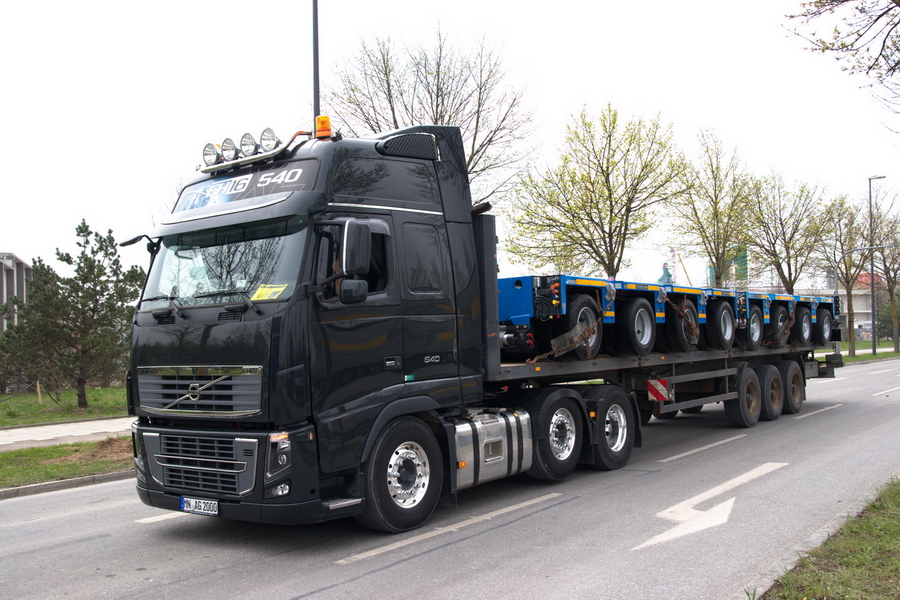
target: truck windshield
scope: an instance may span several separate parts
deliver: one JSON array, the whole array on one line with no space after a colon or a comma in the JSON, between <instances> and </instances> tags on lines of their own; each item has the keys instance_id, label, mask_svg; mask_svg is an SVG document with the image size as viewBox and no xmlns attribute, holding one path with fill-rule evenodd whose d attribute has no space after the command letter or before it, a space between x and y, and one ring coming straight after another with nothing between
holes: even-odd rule
<instances>
[{"instance_id":1,"label":"truck windshield","mask_svg":"<svg viewBox=\"0 0 900 600\"><path fill-rule=\"evenodd\" d=\"M293 217L162 237L159 253L152 264L140 309L148 309L169 306L170 299L180 307L247 300L253 302L269 300L284 300L290 298L297 283L301 257L306 230L306 217Z\"/></svg>"}]
</instances>

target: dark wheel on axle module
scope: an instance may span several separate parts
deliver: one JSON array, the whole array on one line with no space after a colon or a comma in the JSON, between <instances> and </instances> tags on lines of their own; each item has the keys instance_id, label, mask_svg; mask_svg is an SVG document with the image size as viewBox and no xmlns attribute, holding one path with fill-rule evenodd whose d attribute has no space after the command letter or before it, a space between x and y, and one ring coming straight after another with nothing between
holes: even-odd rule
<instances>
[{"instance_id":1,"label":"dark wheel on axle module","mask_svg":"<svg viewBox=\"0 0 900 600\"><path fill-rule=\"evenodd\" d=\"M420 420L412 417L403 417L390 422L379 435L365 466L366 504L365 512L355 518L363 526L374 530L390 532L401 532L419 527L430 517L439 500L443 477L443 463L439 446L432 431Z\"/></svg>"},{"instance_id":2,"label":"dark wheel on axle module","mask_svg":"<svg viewBox=\"0 0 900 600\"><path fill-rule=\"evenodd\" d=\"M822 307L816 309L816 322L813 328L813 342L817 345L826 345L831 342L832 332L832 312L827 308Z\"/></svg>"},{"instance_id":3,"label":"dark wheel on axle module","mask_svg":"<svg viewBox=\"0 0 900 600\"><path fill-rule=\"evenodd\" d=\"M533 456L532 467L527 473L536 479L545 480L562 480L574 470L580 458L583 437L582 414L577 402L570 398L558 398L550 403L536 418L536 428L537 434L533 444Z\"/></svg>"},{"instance_id":4,"label":"dark wheel on axle module","mask_svg":"<svg viewBox=\"0 0 900 600\"><path fill-rule=\"evenodd\" d=\"M598 311L595 300L585 294L574 294L567 304L567 311L562 320L562 327L555 335L561 335L577 328L583 329L594 326L594 333L584 342L580 343L573 349L558 358L563 361L589 360L595 357L600 350L602 338L602 322L598 322Z\"/></svg>"},{"instance_id":5,"label":"dark wheel on axle module","mask_svg":"<svg viewBox=\"0 0 900 600\"><path fill-rule=\"evenodd\" d=\"M620 356L644 356L651 351L655 343L656 329L655 313L649 301L642 297L633 297L626 301L621 313L617 312L615 326L616 338L616 353Z\"/></svg>"},{"instance_id":6,"label":"dark wheel on axle module","mask_svg":"<svg viewBox=\"0 0 900 600\"><path fill-rule=\"evenodd\" d=\"M614 385L591 386L583 395L590 409L595 410L597 417L597 428L595 432L596 445L592 446L593 462L592 467L601 470L613 470L625 466L629 460L632 452L636 427L634 412L630 397L622 388ZM590 407L595 402L596 408Z\"/></svg>"},{"instance_id":7,"label":"dark wheel on axle module","mask_svg":"<svg viewBox=\"0 0 900 600\"><path fill-rule=\"evenodd\" d=\"M806 307L797 307L795 311L795 320L790 332L790 340L792 344L802 346L807 346L811 344L813 337L813 327L810 310Z\"/></svg>"},{"instance_id":8,"label":"dark wheel on axle module","mask_svg":"<svg viewBox=\"0 0 900 600\"><path fill-rule=\"evenodd\" d=\"M790 332L787 328L788 319L789 317L787 308L781 304L773 304L770 309L770 321L765 328L765 338L769 347L774 348L781 348L785 346Z\"/></svg>"},{"instance_id":9,"label":"dark wheel on axle module","mask_svg":"<svg viewBox=\"0 0 900 600\"><path fill-rule=\"evenodd\" d=\"M712 302L708 308L708 316L705 331L707 344L711 349L718 350L727 350L731 348L734 343L736 331L734 314L732 306L728 302L719 300L721 301Z\"/></svg>"},{"instance_id":10,"label":"dark wheel on axle module","mask_svg":"<svg viewBox=\"0 0 900 600\"><path fill-rule=\"evenodd\" d=\"M751 351L759 349L763 342L764 328L764 319L762 309L756 304L750 306L745 327L737 332L737 344L744 350Z\"/></svg>"},{"instance_id":11,"label":"dark wheel on axle module","mask_svg":"<svg viewBox=\"0 0 900 600\"><path fill-rule=\"evenodd\" d=\"M697 310L692 300L683 298L675 303L677 308L670 305L666 307L666 320L662 330L664 334L659 342L660 349L665 352L688 352L696 349L699 341L699 334L700 328Z\"/></svg>"}]
</instances>

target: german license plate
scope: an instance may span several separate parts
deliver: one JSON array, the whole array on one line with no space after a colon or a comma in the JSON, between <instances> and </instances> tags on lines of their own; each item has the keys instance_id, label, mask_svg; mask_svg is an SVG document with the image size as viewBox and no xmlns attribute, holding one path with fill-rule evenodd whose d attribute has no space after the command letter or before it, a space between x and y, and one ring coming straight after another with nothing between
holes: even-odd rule
<instances>
[{"instance_id":1,"label":"german license plate","mask_svg":"<svg viewBox=\"0 0 900 600\"><path fill-rule=\"evenodd\" d=\"M218 516L218 502L216 501L182 497L181 500L181 510L190 513L196 514Z\"/></svg>"}]
</instances>

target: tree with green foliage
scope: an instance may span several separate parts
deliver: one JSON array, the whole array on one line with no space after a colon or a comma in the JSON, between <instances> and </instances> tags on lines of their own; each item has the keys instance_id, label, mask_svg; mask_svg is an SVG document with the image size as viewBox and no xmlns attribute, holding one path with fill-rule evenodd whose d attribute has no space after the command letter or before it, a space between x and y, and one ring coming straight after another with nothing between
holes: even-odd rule
<instances>
[{"instance_id":1,"label":"tree with green foliage","mask_svg":"<svg viewBox=\"0 0 900 600\"><path fill-rule=\"evenodd\" d=\"M746 207L750 189L750 180L743 170L736 152L726 153L720 140L710 131L702 131L699 136L701 151L699 160L690 166L686 173L688 179L685 193L672 202L671 207L675 214L678 231L697 242L697 250L687 249L690 253L704 256L708 261L714 275L716 287L724 287L732 266L747 250Z\"/></svg>"},{"instance_id":2,"label":"tree with green foliage","mask_svg":"<svg viewBox=\"0 0 900 600\"><path fill-rule=\"evenodd\" d=\"M476 200L481 201L506 192L524 154L518 150L527 133L529 116L523 105L524 91L506 85L504 68L500 56L482 42L471 51L460 50L449 41L447 36L437 30L434 44L398 50L389 38L376 38L373 43L362 42L359 54L337 73L339 84L324 100L339 122L354 136L373 134L415 125L449 125L460 127L466 149L467 170Z\"/></svg>"},{"instance_id":3,"label":"tree with green foliage","mask_svg":"<svg viewBox=\"0 0 900 600\"><path fill-rule=\"evenodd\" d=\"M623 257L628 243L648 231L652 225L651 212L656 205L670 204L687 193L690 186L686 173L688 167L673 142L671 128L662 125L658 118L647 121L639 118L622 124L616 110L609 105L595 122L583 110L568 128L560 166L524 176L507 211L514 229L505 246L515 261L539 268L552 267L561 272L595 274L601 271L613 279L628 262Z\"/></svg>"},{"instance_id":4,"label":"tree with green foliage","mask_svg":"<svg viewBox=\"0 0 900 600\"><path fill-rule=\"evenodd\" d=\"M812 45L812 50L833 55L842 62L847 71L868 76L885 89L894 103L900 98L900 84L897 77L900 72L900 3L896 0L815 0L802 3L803 11L791 18L800 19L810 28L820 22L826 29L825 35L819 35L813 30L810 35L803 35Z\"/></svg>"},{"instance_id":5,"label":"tree with green foliage","mask_svg":"<svg viewBox=\"0 0 900 600\"><path fill-rule=\"evenodd\" d=\"M887 292L889 312L886 316L881 313L885 303L879 305L876 321L879 337L889 337L893 340L894 352L900 352L900 319L897 298L897 293L900 288L900 215L895 214L879 209L876 230L876 246L882 246L875 251L875 270L882 279L883 287Z\"/></svg>"},{"instance_id":6,"label":"tree with green foliage","mask_svg":"<svg viewBox=\"0 0 900 600\"><path fill-rule=\"evenodd\" d=\"M56 259L75 270L72 277L62 277L39 258L33 263L33 278L29 286L27 303L15 298L13 303L19 322L5 333L4 346L22 373L33 379L37 379L57 395L66 385L76 388L78 406L83 408L88 406L86 389L89 382L108 373L110 368L122 364L127 353L129 333L134 301L138 298L144 277L144 271L138 267L123 268L111 230L105 236L92 231L83 220L76 230L80 251L74 255L56 250Z\"/></svg>"},{"instance_id":7,"label":"tree with green foliage","mask_svg":"<svg viewBox=\"0 0 900 600\"><path fill-rule=\"evenodd\" d=\"M796 284L816 263L816 254L827 234L829 223L822 217L825 210L822 192L815 187L800 183L793 189L789 188L780 176L772 175L754 181L750 190L749 214L750 246L758 255L764 268L771 268L777 275L786 293L793 294Z\"/></svg>"},{"instance_id":8,"label":"tree with green foliage","mask_svg":"<svg viewBox=\"0 0 900 600\"><path fill-rule=\"evenodd\" d=\"M823 243L818 247L817 254L821 261L821 266L834 271L834 275L837 286L843 287L847 295L845 310L848 318L848 340L850 356L856 356L856 340L852 330L855 318L855 312L853 302L853 291L866 267L870 251L863 250L857 251L853 250L868 247L869 222L867 208L860 202L852 202L842 195L830 202L824 213L823 222L830 224L829 228L824 231Z\"/></svg>"}]
</instances>

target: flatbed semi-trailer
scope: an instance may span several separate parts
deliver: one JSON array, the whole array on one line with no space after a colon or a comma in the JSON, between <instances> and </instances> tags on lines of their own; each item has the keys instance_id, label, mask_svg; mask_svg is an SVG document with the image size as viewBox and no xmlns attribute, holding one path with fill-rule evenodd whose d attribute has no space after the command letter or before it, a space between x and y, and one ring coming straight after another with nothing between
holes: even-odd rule
<instances>
[{"instance_id":1,"label":"flatbed semi-trailer","mask_svg":"<svg viewBox=\"0 0 900 600\"><path fill-rule=\"evenodd\" d=\"M803 407L805 377L831 376L840 356L816 361L812 350L831 347L840 306L834 298L620 282L565 275L497 279L495 219L470 201L461 134L453 127L419 126L366 139L344 139L324 121L314 134L299 133L283 144L267 129L260 144L245 135L238 151L230 140L204 149L205 165L182 191L173 211L147 239L152 265L134 319L128 393L129 412L136 417L133 433L138 494L147 505L197 514L271 523L309 523L352 516L369 528L394 532L418 527L428 519L440 497L523 472L539 479L563 480L579 463L603 470L622 467L642 440L641 423L722 401L729 424L743 428Z\"/></svg>"}]
</instances>

